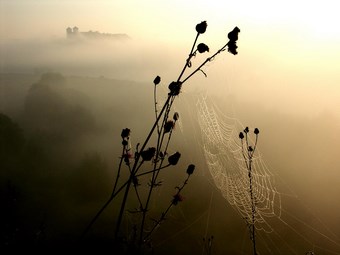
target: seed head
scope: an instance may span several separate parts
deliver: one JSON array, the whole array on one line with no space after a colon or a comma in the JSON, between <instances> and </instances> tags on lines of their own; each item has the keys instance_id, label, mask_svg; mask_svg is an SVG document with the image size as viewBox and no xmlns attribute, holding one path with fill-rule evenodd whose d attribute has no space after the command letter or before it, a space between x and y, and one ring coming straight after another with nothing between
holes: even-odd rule
<instances>
[{"instance_id":1,"label":"seed head","mask_svg":"<svg viewBox=\"0 0 340 255\"><path fill-rule=\"evenodd\" d=\"M149 161L154 157L156 150L156 148L152 147L151 147L146 150L142 151L140 155L141 155L142 159L145 161Z\"/></svg>"},{"instance_id":2,"label":"seed head","mask_svg":"<svg viewBox=\"0 0 340 255\"><path fill-rule=\"evenodd\" d=\"M199 53L209 52L209 48L206 44L202 43L201 43L197 45L197 49Z\"/></svg>"},{"instance_id":3,"label":"seed head","mask_svg":"<svg viewBox=\"0 0 340 255\"><path fill-rule=\"evenodd\" d=\"M128 128L124 128L126 129L123 129L121 133L121 137L124 139L129 137L130 133L131 130Z\"/></svg>"},{"instance_id":4,"label":"seed head","mask_svg":"<svg viewBox=\"0 0 340 255\"><path fill-rule=\"evenodd\" d=\"M207 27L207 23L206 21L202 21L202 22L196 25L196 29L197 33L201 34L205 33Z\"/></svg>"},{"instance_id":5,"label":"seed head","mask_svg":"<svg viewBox=\"0 0 340 255\"><path fill-rule=\"evenodd\" d=\"M187 169L186 173L189 175L193 174L193 173L195 169L195 165L191 164L190 164Z\"/></svg>"},{"instance_id":6,"label":"seed head","mask_svg":"<svg viewBox=\"0 0 340 255\"><path fill-rule=\"evenodd\" d=\"M168 120L164 125L164 133L168 133L169 132L173 129L174 125L174 121L172 120Z\"/></svg>"},{"instance_id":7,"label":"seed head","mask_svg":"<svg viewBox=\"0 0 340 255\"><path fill-rule=\"evenodd\" d=\"M153 82L154 82L154 85L158 85L159 84L161 80L160 76L156 76L156 77Z\"/></svg>"},{"instance_id":8,"label":"seed head","mask_svg":"<svg viewBox=\"0 0 340 255\"><path fill-rule=\"evenodd\" d=\"M173 118L176 122L179 118L179 116L178 112L175 112L173 116Z\"/></svg>"},{"instance_id":9,"label":"seed head","mask_svg":"<svg viewBox=\"0 0 340 255\"><path fill-rule=\"evenodd\" d=\"M181 156L182 155L178 152L177 152L172 155L168 157L168 161L170 165L176 165L178 162Z\"/></svg>"}]
</instances>

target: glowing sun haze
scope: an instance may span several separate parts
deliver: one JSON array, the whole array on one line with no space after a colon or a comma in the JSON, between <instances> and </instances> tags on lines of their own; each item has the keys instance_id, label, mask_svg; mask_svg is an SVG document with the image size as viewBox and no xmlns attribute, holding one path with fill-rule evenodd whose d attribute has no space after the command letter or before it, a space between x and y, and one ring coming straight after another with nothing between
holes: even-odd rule
<instances>
[{"instance_id":1,"label":"glowing sun haze","mask_svg":"<svg viewBox=\"0 0 340 255\"><path fill-rule=\"evenodd\" d=\"M302 100L296 95L304 95L314 106L318 104L318 111L325 107L340 115L340 107L337 99L340 95L339 89L340 77L339 63L340 55L340 15L338 15L339 3L333 0L313 1L295 1L291 0L279 1L260 0L256 1L234 1L176 0L170 1L148 0L143 1L133 0L125 1L95 0L0 0L0 33L1 41L30 38L65 38L65 28L76 26L82 31L90 30L108 33L126 33L137 42L150 48L156 48L160 43L174 49L181 54L185 53L195 34L194 25L204 20L208 21L208 29L204 37L211 50L215 50L225 43L227 32L237 26L241 29L239 44L239 55L233 59L233 66L227 77L221 77L221 71L231 67L229 61L219 61L212 69L210 77L217 80L221 89L225 89L227 79L245 93L247 86L257 86L259 94L266 95L271 94L268 105L272 99L273 104L282 100L296 100L296 105ZM7 49L2 49L3 54Z\"/></svg>"},{"instance_id":2,"label":"glowing sun haze","mask_svg":"<svg viewBox=\"0 0 340 255\"><path fill-rule=\"evenodd\" d=\"M201 0L195 1L183 1L179 0L169 1L146 0L142 1L78 0L67 1L63 0L1 0L1 36L13 36L18 32L27 35L31 34L35 35L41 32L50 30L56 33L66 26L76 25L85 29L96 29L109 32L121 31L140 36L160 35L173 38L181 37L185 28L184 24L205 19L215 27L219 25L225 28L236 22L255 26L262 24L262 31L274 30L279 25L285 25L289 28L297 30L303 36L311 35L321 39L340 38L338 26L340 19L337 13L339 5L337 1L330 0L320 1L271 1L267 0L251 1L205 1ZM289 36L289 31L281 36Z\"/></svg>"}]
</instances>

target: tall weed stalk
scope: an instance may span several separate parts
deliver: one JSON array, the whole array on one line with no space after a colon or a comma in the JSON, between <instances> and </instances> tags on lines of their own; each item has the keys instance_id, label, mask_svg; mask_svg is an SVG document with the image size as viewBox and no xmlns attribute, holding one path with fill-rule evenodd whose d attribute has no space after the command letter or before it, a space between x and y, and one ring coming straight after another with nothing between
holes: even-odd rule
<instances>
[{"instance_id":1,"label":"tall weed stalk","mask_svg":"<svg viewBox=\"0 0 340 255\"><path fill-rule=\"evenodd\" d=\"M170 201L170 205L161 214L158 220L154 220L152 228L148 228L146 223L150 208L150 204L153 198L153 193L163 182L159 180L160 172L167 168L175 167L180 159L181 153L177 151L171 155L168 150L176 123L179 119L179 113L171 113L172 107L176 98L181 92L182 86L194 75L199 71L206 75L202 68L209 62L213 61L215 56L227 50L233 55L237 55L237 47L236 43L240 30L237 26L227 34L229 41L220 48L192 71L188 71L192 66L192 61L197 54L209 53L209 47L203 43L198 43L200 36L204 34L207 28L207 22L203 21L195 26L196 34L193 44L182 69L177 79L171 82L168 86L169 91L165 102L159 111L158 109L157 94L157 88L161 83L161 77L157 75L153 81L154 85L154 102L155 120L149 132L141 146L138 142L133 152L130 142L131 129L125 128L121 131L122 145L122 151L112 191L107 201L97 212L88 225L83 233L83 237L86 235L103 212L108 206L119 194L123 193L115 229L115 239L119 240L124 236L126 240L127 233L122 233L121 227L126 209L127 202L131 198L132 188L135 196L138 206L135 212L141 214L140 222L133 227L133 233L128 241L131 253L142 252L143 248L146 244L150 244L151 236L165 219L165 217L171 208L183 200L181 193L184 187L188 184L189 178L193 173L195 168L195 164L190 164L186 170L187 176L182 185L174 187L178 190ZM147 195L141 193L139 188L140 184L139 179L146 175L151 177L148 183ZM123 180L121 171L124 165L128 170L128 177ZM149 146L151 138L155 138L155 144ZM144 163L151 162L152 167L148 168L149 164Z\"/></svg>"}]
</instances>

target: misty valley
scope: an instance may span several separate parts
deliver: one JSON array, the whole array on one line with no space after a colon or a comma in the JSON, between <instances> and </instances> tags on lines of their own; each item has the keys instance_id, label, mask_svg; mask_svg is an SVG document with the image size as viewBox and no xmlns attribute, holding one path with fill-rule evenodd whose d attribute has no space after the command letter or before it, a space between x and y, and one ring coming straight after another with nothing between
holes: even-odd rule
<instances>
[{"instance_id":1,"label":"misty valley","mask_svg":"<svg viewBox=\"0 0 340 255\"><path fill-rule=\"evenodd\" d=\"M53 71L41 74L26 74L4 73L0 75L1 107L0 123L1 127L1 199L2 203L1 218L1 248L19 249L23 247L37 251L72 249L88 251L116 251L113 244L115 223L118 215L119 201L112 203L92 228L85 242L79 238L92 217L109 196L112 188L121 151L121 129L131 128L131 143L135 146L147 132L154 120L152 83L118 80L101 77L67 76ZM157 218L170 201L176 186L180 184L185 176L186 166L191 163L196 164L196 170L183 194L185 200L176 206L153 237L154 251L158 254L174 254L197 253L207 249L207 235L215 253L220 254L232 250L234 254L243 254L250 244L245 245L247 227L237 212L230 207L213 181L207 167L203 154L201 135L194 117L198 97L194 93L179 96L175 110L180 113L180 121L174 131L174 140L170 150L180 150L183 157L176 167L162 173L162 180L166 180L157 192L158 196L163 195L169 199L159 199L151 206L155 211L150 218ZM278 248L282 240L298 251L305 252L310 240L327 230L320 222L315 222L314 214L310 211L307 218L304 210L298 208L299 200L290 200L296 194L287 189L287 183L276 181L276 185L282 200L280 205L284 209L272 219L275 230L271 240ZM318 170L317 159L326 156L315 154L314 160L309 158L310 166L307 172L283 160L271 147L280 146L280 150L285 150L287 157L294 158L296 154L287 149L290 145L283 140L278 140L276 145L267 138L275 134L270 131L274 117L269 111L258 112L256 119L258 124L268 130L260 144L260 148L274 167L282 171L288 166L300 172L294 174L295 181L286 173L280 174L303 194L306 183L313 185L313 171ZM294 131L285 126L289 117L282 114L275 132L285 132L295 136ZM307 130L314 127L305 120L289 119L295 122L294 126ZM284 217L294 215L287 223L289 227L274 221L276 217ZM304 196L309 202L309 195L317 196L322 190L308 189L310 194ZM308 135L314 133L295 134L308 144ZM326 135L322 142L333 143ZM127 215L124 226L132 223ZM132 204L127 204L127 210L135 210ZM301 181L307 173L312 179ZM320 232L308 231L315 228L321 228ZM296 221L299 216L308 223ZM219 102L221 107L229 107L224 102ZM240 116L249 114L239 109ZM329 239L321 242L328 247ZM147 184L148 179L143 179L142 184ZM333 222L339 220L329 215ZM284 193L291 193L286 198ZM302 154L298 157L309 157ZM258 247L263 245L259 240ZM122 172L123 177L128 172ZM319 182L323 180L316 176Z\"/></svg>"}]
</instances>

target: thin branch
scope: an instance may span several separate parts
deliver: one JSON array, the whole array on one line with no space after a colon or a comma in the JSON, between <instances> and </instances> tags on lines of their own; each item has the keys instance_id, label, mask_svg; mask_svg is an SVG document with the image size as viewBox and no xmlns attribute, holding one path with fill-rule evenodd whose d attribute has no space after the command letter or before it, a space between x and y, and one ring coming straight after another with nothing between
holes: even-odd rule
<instances>
[{"instance_id":1,"label":"thin branch","mask_svg":"<svg viewBox=\"0 0 340 255\"><path fill-rule=\"evenodd\" d=\"M208 58L198 67L189 75L181 82L183 83L189 79L191 77L198 71L208 62L212 61L215 57L217 55L223 51L225 51L225 49L228 45L228 43L226 44L222 47L215 53L210 57Z\"/></svg>"},{"instance_id":2,"label":"thin branch","mask_svg":"<svg viewBox=\"0 0 340 255\"><path fill-rule=\"evenodd\" d=\"M111 192L111 197L115 192L115 190L117 186L120 175L121 168L125 152L126 152L126 145L123 145L123 149L119 164L117 174L115 181L115 182L112 193Z\"/></svg>"},{"instance_id":3,"label":"thin branch","mask_svg":"<svg viewBox=\"0 0 340 255\"><path fill-rule=\"evenodd\" d=\"M155 83L154 88L154 103L155 113L156 121L158 117L157 112L157 94L156 96L157 92L157 86ZM160 133L158 121L157 123L157 131L158 135Z\"/></svg>"},{"instance_id":4,"label":"thin branch","mask_svg":"<svg viewBox=\"0 0 340 255\"><path fill-rule=\"evenodd\" d=\"M97 213L90 222L86 228L83 232L81 236L82 238L85 237L85 236L102 213L106 208L112 201L117 195L118 194L125 188L129 181L127 181L114 193L112 193L108 200L106 202Z\"/></svg>"},{"instance_id":5,"label":"thin branch","mask_svg":"<svg viewBox=\"0 0 340 255\"><path fill-rule=\"evenodd\" d=\"M177 188L177 192L174 196L174 198L171 202L169 206L167 208L161 215L160 217L156 222L150 232L148 232L148 233L143 240L145 242L152 234L156 229L165 219L165 217L173 205L175 205L180 201L175 201L178 196L179 198L180 194L180 193L183 189L188 183L189 177L190 179L190 174L188 174L188 176L184 182L183 183L181 187L175 187Z\"/></svg>"},{"instance_id":6,"label":"thin branch","mask_svg":"<svg viewBox=\"0 0 340 255\"><path fill-rule=\"evenodd\" d=\"M170 166L170 164L168 164L166 165L161 167L157 169L148 171L143 173L141 173L135 176L138 177L148 174L155 172L159 172L161 170Z\"/></svg>"},{"instance_id":7,"label":"thin branch","mask_svg":"<svg viewBox=\"0 0 340 255\"><path fill-rule=\"evenodd\" d=\"M183 75L187 67L189 67L190 63L189 65L191 59L194 55L193 52L199 36L200 34L201 33L197 33L196 37L192 46L192 48L189 54L189 56L177 80L177 82L179 82Z\"/></svg>"}]
</instances>

